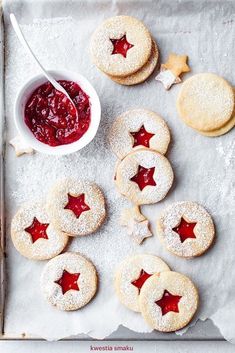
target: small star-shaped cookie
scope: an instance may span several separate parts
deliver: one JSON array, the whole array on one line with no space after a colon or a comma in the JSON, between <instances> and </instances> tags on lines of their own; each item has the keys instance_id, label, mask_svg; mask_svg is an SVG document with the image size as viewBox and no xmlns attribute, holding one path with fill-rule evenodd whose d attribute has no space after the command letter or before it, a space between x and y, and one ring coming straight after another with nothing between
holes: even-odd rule
<instances>
[{"instance_id":1,"label":"small star-shaped cookie","mask_svg":"<svg viewBox=\"0 0 235 353\"><path fill-rule=\"evenodd\" d=\"M162 82L163 85L166 90L167 90L174 84L180 83L181 81L181 79L173 74L171 70L165 69L161 64L161 68L159 74L154 78L158 81Z\"/></svg>"},{"instance_id":2,"label":"small star-shaped cookie","mask_svg":"<svg viewBox=\"0 0 235 353\"><path fill-rule=\"evenodd\" d=\"M128 229L128 233L134 241L138 243L139 244L141 244L145 238L151 237L153 235L149 228L149 222L146 218L146 220L139 222L134 220L129 224Z\"/></svg>"},{"instance_id":3,"label":"small star-shaped cookie","mask_svg":"<svg viewBox=\"0 0 235 353\"><path fill-rule=\"evenodd\" d=\"M134 220L138 222L140 222L146 220L146 218L142 215L140 211L139 206L135 206L133 207L124 209L121 214L120 220L120 224L123 226L129 226L130 223Z\"/></svg>"},{"instance_id":4,"label":"small star-shaped cookie","mask_svg":"<svg viewBox=\"0 0 235 353\"><path fill-rule=\"evenodd\" d=\"M179 55L172 53L171 53L168 58L167 62L161 66L167 70L169 70L177 77L181 75L181 74L185 72L189 72L190 70L189 66L187 64L188 55Z\"/></svg>"},{"instance_id":5,"label":"small star-shaped cookie","mask_svg":"<svg viewBox=\"0 0 235 353\"><path fill-rule=\"evenodd\" d=\"M33 153L33 149L28 145L26 144L24 140L22 140L20 136L17 136L8 142L15 148L15 152L17 157L22 155L25 154L31 154Z\"/></svg>"}]
</instances>

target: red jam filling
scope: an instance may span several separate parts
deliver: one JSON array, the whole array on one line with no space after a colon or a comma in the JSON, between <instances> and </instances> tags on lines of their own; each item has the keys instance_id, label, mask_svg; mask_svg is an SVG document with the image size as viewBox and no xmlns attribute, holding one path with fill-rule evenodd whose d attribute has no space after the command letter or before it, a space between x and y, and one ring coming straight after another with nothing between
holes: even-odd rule
<instances>
[{"instance_id":1,"label":"red jam filling","mask_svg":"<svg viewBox=\"0 0 235 353\"><path fill-rule=\"evenodd\" d=\"M82 213L86 211L90 210L90 208L85 202L85 194L82 194L78 196L73 196L69 194L68 195L68 202L64 209L68 209L72 211L78 219Z\"/></svg>"},{"instance_id":2,"label":"red jam filling","mask_svg":"<svg viewBox=\"0 0 235 353\"><path fill-rule=\"evenodd\" d=\"M165 290L162 298L154 303L161 307L162 315L164 315L168 313L169 312L174 312L179 313L178 303L182 297L181 296L173 295L169 292L166 290Z\"/></svg>"},{"instance_id":3,"label":"red jam filling","mask_svg":"<svg viewBox=\"0 0 235 353\"><path fill-rule=\"evenodd\" d=\"M134 139L133 147L135 147L141 145L145 147L149 148L149 143L150 139L154 136L154 134L147 132L144 126L145 125L142 125L139 131L135 132L130 132Z\"/></svg>"},{"instance_id":4,"label":"red jam filling","mask_svg":"<svg viewBox=\"0 0 235 353\"><path fill-rule=\"evenodd\" d=\"M180 237L181 243L183 243L186 239L191 238L196 238L196 237L194 233L194 227L195 227L197 223L192 222L192 223L187 222L184 218L181 218L180 224L177 227L173 228L173 231L177 233Z\"/></svg>"},{"instance_id":5,"label":"red jam filling","mask_svg":"<svg viewBox=\"0 0 235 353\"><path fill-rule=\"evenodd\" d=\"M34 217L33 222L29 227L24 230L29 233L31 236L32 241L33 243L37 241L37 240L41 238L45 239L49 239L48 238L46 231L49 225L50 224L44 224L39 222L36 217Z\"/></svg>"},{"instance_id":6,"label":"red jam filling","mask_svg":"<svg viewBox=\"0 0 235 353\"><path fill-rule=\"evenodd\" d=\"M133 47L135 46L131 44L127 41L126 36L125 34L124 36L119 39L110 39L113 45L113 48L112 55L115 54L120 54L125 58L126 58L128 50Z\"/></svg>"},{"instance_id":7,"label":"red jam filling","mask_svg":"<svg viewBox=\"0 0 235 353\"><path fill-rule=\"evenodd\" d=\"M152 186L156 186L156 183L153 177L155 171L155 167L154 167L147 169L139 165L137 174L130 179L132 181L138 184L139 188L141 191L148 185Z\"/></svg>"},{"instance_id":8,"label":"red jam filling","mask_svg":"<svg viewBox=\"0 0 235 353\"><path fill-rule=\"evenodd\" d=\"M64 294L68 291L70 290L74 290L79 291L78 282L77 284L80 274L81 273L76 273L72 274L64 270L61 278L57 281L55 281L55 283L60 285L62 290L63 295Z\"/></svg>"},{"instance_id":9,"label":"red jam filling","mask_svg":"<svg viewBox=\"0 0 235 353\"><path fill-rule=\"evenodd\" d=\"M148 278L152 276L152 274L149 274L142 269L138 278L138 279L135 280L130 283L139 289L139 293L143 285Z\"/></svg>"},{"instance_id":10,"label":"red jam filling","mask_svg":"<svg viewBox=\"0 0 235 353\"><path fill-rule=\"evenodd\" d=\"M70 81L63 80L58 81L68 93L72 99L77 109L77 112L76 110L70 101L64 94L57 90L48 82L38 87L32 94L28 100L25 107L25 114L24 119L26 124L38 140L50 146L58 146L72 143L80 139L88 129L91 121L91 106L88 95L85 93L77 83Z\"/></svg>"}]
</instances>

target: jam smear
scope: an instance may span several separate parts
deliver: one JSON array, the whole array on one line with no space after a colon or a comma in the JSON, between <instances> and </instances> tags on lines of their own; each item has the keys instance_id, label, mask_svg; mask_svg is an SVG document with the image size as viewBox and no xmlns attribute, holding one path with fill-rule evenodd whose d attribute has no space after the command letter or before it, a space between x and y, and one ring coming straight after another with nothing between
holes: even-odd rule
<instances>
[{"instance_id":1,"label":"jam smear","mask_svg":"<svg viewBox=\"0 0 235 353\"><path fill-rule=\"evenodd\" d=\"M57 281L55 281L55 283L60 285L62 290L63 295L64 294L68 291L70 290L74 290L79 291L78 283L77 282L79 278L80 274L81 273L76 273L72 274L65 270L64 270L61 278Z\"/></svg>"},{"instance_id":2,"label":"jam smear","mask_svg":"<svg viewBox=\"0 0 235 353\"><path fill-rule=\"evenodd\" d=\"M191 238L196 238L196 237L194 233L194 227L195 227L197 223L193 222L192 223L188 222L183 218L182 217L180 223L177 227L173 228L173 231L177 233L180 237L181 243L183 243L186 239Z\"/></svg>"},{"instance_id":3,"label":"jam smear","mask_svg":"<svg viewBox=\"0 0 235 353\"><path fill-rule=\"evenodd\" d=\"M85 194L82 194L78 196L73 196L69 194L68 195L68 202L64 209L68 209L72 211L78 219L82 213L86 211L90 210L90 208L85 202Z\"/></svg>"},{"instance_id":4,"label":"jam smear","mask_svg":"<svg viewBox=\"0 0 235 353\"><path fill-rule=\"evenodd\" d=\"M142 125L139 131L135 132L130 132L134 139L133 147L135 147L141 145L145 147L149 148L149 143L150 139L154 136L154 134L147 132L144 126L145 125Z\"/></svg>"},{"instance_id":5,"label":"jam smear","mask_svg":"<svg viewBox=\"0 0 235 353\"><path fill-rule=\"evenodd\" d=\"M182 297L181 296L173 295L169 292L166 289L161 299L155 302L157 305L161 307L162 315L164 315L168 313L169 312L174 312L179 313L178 303Z\"/></svg>"},{"instance_id":6,"label":"jam smear","mask_svg":"<svg viewBox=\"0 0 235 353\"><path fill-rule=\"evenodd\" d=\"M125 58L126 58L128 50L133 47L135 46L131 44L127 41L126 36L127 35L122 35L124 36L119 39L110 39L113 45L113 48L112 55L115 54L120 54Z\"/></svg>"},{"instance_id":7,"label":"jam smear","mask_svg":"<svg viewBox=\"0 0 235 353\"><path fill-rule=\"evenodd\" d=\"M61 92L55 89L50 82L48 82L38 87L32 94L26 103L24 119L25 123L39 141L53 147L72 143L80 139L88 129L91 121L91 106L89 97L81 88L77 83L65 80L60 80L59 82L68 93L72 99L77 109L77 112L76 110L68 98Z\"/></svg>"},{"instance_id":8,"label":"jam smear","mask_svg":"<svg viewBox=\"0 0 235 353\"><path fill-rule=\"evenodd\" d=\"M138 278L138 279L135 280L131 282L131 284L138 288L140 294L140 291L143 285L148 278L152 276L152 274L149 274L142 269Z\"/></svg>"},{"instance_id":9,"label":"jam smear","mask_svg":"<svg viewBox=\"0 0 235 353\"><path fill-rule=\"evenodd\" d=\"M153 177L155 171L155 167L149 168L148 169L143 167L139 165L137 174L130 179L132 181L138 184L139 188L141 191L148 185L152 186L156 186L156 183Z\"/></svg>"},{"instance_id":10,"label":"jam smear","mask_svg":"<svg viewBox=\"0 0 235 353\"><path fill-rule=\"evenodd\" d=\"M46 224L40 223L36 217L34 217L33 222L29 227L24 230L29 233L31 236L32 242L35 243L38 239L42 238L43 239L48 239L48 235L47 235L46 231L49 225L50 224Z\"/></svg>"}]
</instances>

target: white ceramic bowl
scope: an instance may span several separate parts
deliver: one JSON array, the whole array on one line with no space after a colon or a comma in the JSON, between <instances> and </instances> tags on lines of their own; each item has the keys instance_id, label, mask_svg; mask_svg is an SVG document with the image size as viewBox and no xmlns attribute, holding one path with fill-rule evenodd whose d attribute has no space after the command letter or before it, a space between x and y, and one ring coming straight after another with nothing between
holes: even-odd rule
<instances>
[{"instance_id":1,"label":"white ceramic bowl","mask_svg":"<svg viewBox=\"0 0 235 353\"><path fill-rule=\"evenodd\" d=\"M91 142L95 136L99 126L101 114L100 100L94 88L85 77L77 73L65 70L57 70L53 71L49 71L56 80L67 80L76 82L90 98L91 108L91 120L89 128L79 140L72 143L53 147L43 143L36 139L36 138L24 121L24 117L25 105L35 89L47 81L47 79L42 75L35 76L27 81L20 90L16 99L14 113L14 118L17 129L23 140L30 146L37 151L47 154L54 155L66 155L77 151L81 149Z\"/></svg>"}]
</instances>

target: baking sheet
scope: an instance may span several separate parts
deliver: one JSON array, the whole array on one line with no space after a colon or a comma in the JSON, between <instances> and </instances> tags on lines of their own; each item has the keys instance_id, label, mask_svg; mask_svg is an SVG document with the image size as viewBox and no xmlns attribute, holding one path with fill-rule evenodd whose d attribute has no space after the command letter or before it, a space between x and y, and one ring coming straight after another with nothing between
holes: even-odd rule
<instances>
[{"instance_id":1,"label":"baking sheet","mask_svg":"<svg viewBox=\"0 0 235 353\"><path fill-rule=\"evenodd\" d=\"M36 3L31 1L11 1L4 4L6 31L6 91L7 141L16 134L13 122L13 103L19 88L30 76L37 74L38 70L20 46L8 22L7 11L12 8L22 24L22 28L34 51L48 69L65 68L82 73L92 82L101 98L102 110L102 121L98 134L93 142L82 151L70 156L57 158L36 153L32 156L15 157L14 152L7 142L6 159L6 192L8 289L5 320L5 333L19 336L23 333L49 339L57 339L83 333L95 338L104 338L122 325L138 332L151 332L139 314L130 312L118 302L113 289L113 270L122 258L136 252L149 252L163 257L173 269L189 275L199 287L201 302L197 317L203 320L211 316L227 339L235 340L235 310L231 304L233 297L235 273L233 269L235 257L233 246L234 225L232 220L235 196L233 182L235 163L235 129L223 137L212 139L200 136L179 121L175 107L175 101L180 85L175 86L168 92L152 78L142 85L130 88L119 86L110 81L93 67L89 59L88 46L91 33L104 18L120 14L133 15L143 20L152 32L159 45L163 63L170 51L189 55L192 73L210 71L222 75L235 84L232 61L235 53L234 42L234 22L235 4L231 1L222 2L188 1L85 1L41 1ZM207 206L215 220L217 232L216 244L205 256L192 260L179 259L166 252L155 237L149 239L141 246L134 245L120 226L118 220L121 208L129 203L119 196L111 182L115 158L110 151L106 137L111 122L119 113L135 107L144 107L158 112L168 123L172 132L172 142L168 157L172 164L176 178L174 187L165 200L157 205L144 207L143 211L152 221L153 231L158 211L175 200L193 199ZM48 306L42 297L39 286L39 278L44 264L31 262L17 254L10 241L9 227L11 218L21 203L27 200L41 198L57 179L68 176L87 178L96 182L104 189L108 204L108 220L96 234L72 242L70 248L88 256L97 266L100 277L100 285L98 294L92 303L80 311L72 313L62 313Z\"/></svg>"}]
</instances>

